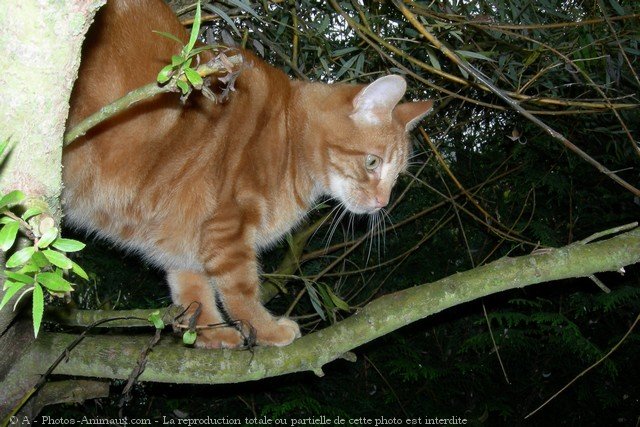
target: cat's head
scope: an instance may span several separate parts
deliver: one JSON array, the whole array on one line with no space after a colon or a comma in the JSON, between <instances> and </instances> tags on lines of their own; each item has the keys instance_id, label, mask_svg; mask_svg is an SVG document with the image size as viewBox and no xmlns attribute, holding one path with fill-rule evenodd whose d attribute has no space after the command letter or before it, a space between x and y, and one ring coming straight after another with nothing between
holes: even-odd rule
<instances>
[{"instance_id":1,"label":"cat's head","mask_svg":"<svg viewBox=\"0 0 640 427\"><path fill-rule=\"evenodd\" d=\"M406 169L410 155L410 145L408 133L432 108L432 101L426 101L399 103L406 90L405 79L396 75L389 75L378 79L369 85L355 87L334 96L339 102L331 102L322 115L325 122L322 128L325 191L338 200L352 213L375 213L388 204L391 192L399 174Z\"/></svg>"}]
</instances>

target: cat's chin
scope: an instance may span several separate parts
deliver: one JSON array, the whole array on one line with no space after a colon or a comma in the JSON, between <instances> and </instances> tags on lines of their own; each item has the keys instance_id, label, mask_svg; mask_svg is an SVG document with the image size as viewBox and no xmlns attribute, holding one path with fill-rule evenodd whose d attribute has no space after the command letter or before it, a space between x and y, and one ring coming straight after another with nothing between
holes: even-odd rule
<instances>
[{"instance_id":1,"label":"cat's chin","mask_svg":"<svg viewBox=\"0 0 640 427\"><path fill-rule=\"evenodd\" d=\"M372 215L378 213L381 209L382 208L377 208L365 206L360 206L346 205L347 210L351 213L353 214L362 215Z\"/></svg>"}]
</instances>

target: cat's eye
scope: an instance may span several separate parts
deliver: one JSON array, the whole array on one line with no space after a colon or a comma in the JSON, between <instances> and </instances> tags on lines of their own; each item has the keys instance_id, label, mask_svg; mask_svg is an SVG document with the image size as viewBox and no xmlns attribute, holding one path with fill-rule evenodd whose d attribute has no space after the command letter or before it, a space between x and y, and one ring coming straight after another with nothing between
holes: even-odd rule
<instances>
[{"instance_id":1,"label":"cat's eye","mask_svg":"<svg viewBox=\"0 0 640 427\"><path fill-rule=\"evenodd\" d=\"M365 158L365 167L367 171L371 172L378 168L383 160L381 158L377 156L372 154L368 154Z\"/></svg>"}]
</instances>

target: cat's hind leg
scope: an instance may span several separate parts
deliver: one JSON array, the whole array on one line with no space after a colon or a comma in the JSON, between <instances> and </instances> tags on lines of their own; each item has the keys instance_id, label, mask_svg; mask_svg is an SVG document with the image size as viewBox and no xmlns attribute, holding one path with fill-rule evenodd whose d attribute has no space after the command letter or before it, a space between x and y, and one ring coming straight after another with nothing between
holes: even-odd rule
<instances>
[{"instance_id":1,"label":"cat's hind leg","mask_svg":"<svg viewBox=\"0 0 640 427\"><path fill-rule=\"evenodd\" d=\"M202 311L197 319L198 326L210 325L210 328L202 328L198 330L198 335L195 345L199 347L210 348L235 348L243 345L244 340L240 332L232 326L226 324L216 305L215 292L213 286L205 274L192 271L169 271L167 277L174 303L188 309L184 317L186 319L193 315L199 303Z\"/></svg>"},{"instance_id":2,"label":"cat's hind leg","mask_svg":"<svg viewBox=\"0 0 640 427\"><path fill-rule=\"evenodd\" d=\"M290 344L294 339L300 336L300 329L295 322L285 317L277 318L271 315L261 303L259 296L259 282L257 258L252 239L255 221L251 221L234 207L225 207L215 218L204 225L203 232L202 254L205 270L210 277L215 278L216 290L230 318L240 323L246 335L254 334L258 345L282 346Z\"/></svg>"}]
</instances>

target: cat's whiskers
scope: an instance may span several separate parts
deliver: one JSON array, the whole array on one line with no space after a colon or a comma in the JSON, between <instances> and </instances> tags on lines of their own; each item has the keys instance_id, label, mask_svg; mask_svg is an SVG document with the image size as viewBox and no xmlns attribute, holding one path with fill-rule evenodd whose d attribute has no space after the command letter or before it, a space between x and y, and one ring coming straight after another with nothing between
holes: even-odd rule
<instances>
[{"instance_id":1,"label":"cat's whiskers","mask_svg":"<svg viewBox=\"0 0 640 427\"><path fill-rule=\"evenodd\" d=\"M327 250L333 238L333 236L338 226L341 222L347 212L349 212L344 203L340 201L336 208L342 208L342 212L333 216L332 222L330 226L328 238L326 238L325 251Z\"/></svg>"},{"instance_id":2,"label":"cat's whiskers","mask_svg":"<svg viewBox=\"0 0 640 427\"><path fill-rule=\"evenodd\" d=\"M339 203L331 209L328 214L327 213L322 221L316 228L308 240L312 240L318 232L325 224L330 218L333 218L333 213L340 207ZM332 200L338 200L336 197L332 196L328 196L327 198L323 199L322 203L334 201ZM331 225L332 222L328 224ZM326 239L326 235L325 233L325 237ZM317 204L320 205L320 203ZM314 209L316 208L315 206Z\"/></svg>"}]
</instances>

